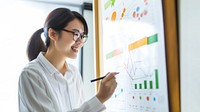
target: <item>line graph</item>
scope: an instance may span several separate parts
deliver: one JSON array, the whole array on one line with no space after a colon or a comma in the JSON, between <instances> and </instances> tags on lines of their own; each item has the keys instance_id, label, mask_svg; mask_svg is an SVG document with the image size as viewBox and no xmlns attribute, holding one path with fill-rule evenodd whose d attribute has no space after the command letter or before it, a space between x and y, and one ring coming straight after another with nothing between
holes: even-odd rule
<instances>
[{"instance_id":1,"label":"line graph","mask_svg":"<svg viewBox=\"0 0 200 112\"><path fill-rule=\"evenodd\" d=\"M148 65L142 60L133 60L134 56L131 52L129 52L126 62L122 63L124 64L124 68L126 72L126 73L130 78L132 80L136 80L149 77L152 77L153 73L153 69L152 71L150 67L148 67Z\"/></svg>"},{"instance_id":2,"label":"line graph","mask_svg":"<svg viewBox=\"0 0 200 112\"><path fill-rule=\"evenodd\" d=\"M142 68L137 65L139 65L143 62L141 61L137 61L133 62L130 56L129 56L127 64L124 63L124 69L125 69L127 74L130 78L131 80L135 80L148 77L151 77L151 74L145 73L145 72ZM137 74L140 74L140 76L137 76Z\"/></svg>"}]
</instances>

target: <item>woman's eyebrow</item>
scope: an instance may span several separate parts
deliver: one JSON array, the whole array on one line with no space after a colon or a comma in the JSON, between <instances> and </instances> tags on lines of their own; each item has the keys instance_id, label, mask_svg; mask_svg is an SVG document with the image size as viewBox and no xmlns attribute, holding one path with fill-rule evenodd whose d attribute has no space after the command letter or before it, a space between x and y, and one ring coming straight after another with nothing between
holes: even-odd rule
<instances>
[{"instance_id":1,"label":"woman's eyebrow","mask_svg":"<svg viewBox=\"0 0 200 112\"><path fill-rule=\"evenodd\" d=\"M72 29L72 31L78 32L82 34L86 34L85 33L84 31L82 32L81 32L77 29Z\"/></svg>"},{"instance_id":2,"label":"woman's eyebrow","mask_svg":"<svg viewBox=\"0 0 200 112\"><path fill-rule=\"evenodd\" d=\"M71 29L74 31L81 32L77 29Z\"/></svg>"}]
</instances>

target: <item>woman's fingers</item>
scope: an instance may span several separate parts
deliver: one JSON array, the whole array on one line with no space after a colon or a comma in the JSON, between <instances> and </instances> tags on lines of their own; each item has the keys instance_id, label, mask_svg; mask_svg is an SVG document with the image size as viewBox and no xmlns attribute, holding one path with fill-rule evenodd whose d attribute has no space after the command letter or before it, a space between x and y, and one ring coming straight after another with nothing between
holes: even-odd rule
<instances>
[{"instance_id":1,"label":"woman's fingers","mask_svg":"<svg viewBox=\"0 0 200 112\"><path fill-rule=\"evenodd\" d=\"M103 79L105 82L111 80L111 79L116 77L114 76L120 73L118 72L110 72L108 73L107 73L106 77Z\"/></svg>"},{"instance_id":2,"label":"woman's fingers","mask_svg":"<svg viewBox=\"0 0 200 112\"><path fill-rule=\"evenodd\" d=\"M109 99L111 97L115 90L117 86L117 84L116 80L115 75L119 73L117 72L110 72L112 73L108 73L105 78L101 81L98 93L97 92L97 96L102 103Z\"/></svg>"}]
</instances>

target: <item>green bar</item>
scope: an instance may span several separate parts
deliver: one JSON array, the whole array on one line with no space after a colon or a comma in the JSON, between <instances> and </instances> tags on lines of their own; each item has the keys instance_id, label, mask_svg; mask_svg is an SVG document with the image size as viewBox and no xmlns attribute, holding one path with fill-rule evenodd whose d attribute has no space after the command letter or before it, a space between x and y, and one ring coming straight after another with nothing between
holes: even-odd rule
<instances>
[{"instance_id":1,"label":"green bar","mask_svg":"<svg viewBox=\"0 0 200 112\"><path fill-rule=\"evenodd\" d=\"M139 84L139 88L142 89L142 84Z\"/></svg>"},{"instance_id":2,"label":"green bar","mask_svg":"<svg viewBox=\"0 0 200 112\"><path fill-rule=\"evenodd\" d=\"M153 89L153 81L150 81L150 89Z\"/></svg>"},{"instance_id":3,"label":"green bar","mask_svg":"<svg viewBox=\"0 0 200 112\"><path fill-rule=\"evenodd\" d=\"M107 9L110 5L111 7L112 2L113 1L109 0L104 4L104 9Z\"/></svg>"},{"instance_id":4,"label":"green bar","mask_svg":"<svg viewBox=\"0 0 200 112\"><path fill-rule=\"evenodd\" d=\"M139 99L142 100L142 96L140 96Z\"/></svg>"},{"instance_id":5,"label":"green bar","mask_svg":"<svg viewBox=\"0 0 200 112\"><path fill-rule=\"evenodd\" d=\"M158 74L158 70L156 68L155 73L155 77L156 85L156 89L159 89L159 83Z\"/></svg>"},{"instance_id":6,"label":"green bar","mask_svg":"<svg viewBox=\"0 0 200 112\"><path fill-rule=\"evenodd\" d=\"M144 80L144 89L147 89L147 82L148 81Z\"/></svg>"},{"instance_id":7,"label":"green bar","mask_svg":"<svg viewBox=\"0 0 200 112\"><path fill-rule=\"evenodd\" d=\"M135 84L135 89L137 89L137 84Z\"/></svg>"},{"instance_id":8,"label":"green bar","mask_svg":"<svg viewBox=\"0 0 200 112\"><path fill-rule=\"evenodd\" d=\"M107 54L106 55L106 59L112 58L113 57L113 53L112 52Z\"/></svg>"},{"instance_id":9,"label":"green bar","mask_svg":"<svg viewBox=\"0 0 200 112\"><path fill-rule=\"evenodd\" d=\"M155 34L149 37L148 38L148 42L146 43L151 44L157 42L158 42L158 38L157 34Z\"/></svg>"}]
</instances>

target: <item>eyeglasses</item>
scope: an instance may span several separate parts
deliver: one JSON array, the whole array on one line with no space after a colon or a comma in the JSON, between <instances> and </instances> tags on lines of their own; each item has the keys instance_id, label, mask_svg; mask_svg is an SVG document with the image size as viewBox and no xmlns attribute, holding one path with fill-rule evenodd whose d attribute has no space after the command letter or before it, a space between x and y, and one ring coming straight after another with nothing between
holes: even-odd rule
<instances>
[{"instance_id":1,"label":"eyeglasses","mask_svg":"<svg viewBox=\"0 0 200 112\"><path fill-rule=\"evenodd\" d=\"M76 41L80 40L83 44L84 43L87 41L88 36L84 34L82 34L78 31L72 31L64 29L62 29L63 31L68 32L73 34L73 40Z\"/></svg>"}]
</instances>

